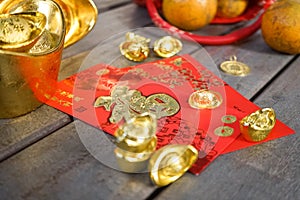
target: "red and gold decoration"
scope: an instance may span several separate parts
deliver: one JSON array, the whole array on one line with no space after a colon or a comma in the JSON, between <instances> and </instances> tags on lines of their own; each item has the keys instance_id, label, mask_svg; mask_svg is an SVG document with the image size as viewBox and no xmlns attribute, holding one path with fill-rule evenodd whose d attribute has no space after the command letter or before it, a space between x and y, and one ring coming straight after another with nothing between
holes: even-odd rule
<instances>
[{"instance_id":1,"label":"red and gold decoration","mask_svg":"<svg viewBox=\"0 0 300 200\"><path fill-rule=\"evenodd\" d=\"M196 161L188 170L195 174L199 174L214 160L221 154L234 151L290 134L295 132L278 120L265 140L256 143L247 141L241 133L239 121L260 108L241 95L189 55L182 55L122 68L118 68L104 64L99 64L59 82L59 89L54 97L49 98L47 104L74 116L116 137L117 141L115 154L119 163L129 171L138 170L145 166L152 154L156 155L156 151L152 152L155 145L157 150L169 145L190 145L197 149L198 155ZM131 123L144 113L148 113L156 118L157 122L155 137L151 138L152 134L148 135L152 131L135 133L140 123ZM206 105L214 105L195 109L189 104L189 99L193 92L197 94L196 102ZM169 178L157 182L154 174L153 181L160 186L167 183ZM173 176L180 177L181 169L185 169L186 165L176 164L179 173ZM135 137L142 133L141 144ZM150 123L146 122L142 127L148 127ZM192 163L188 158L184 158L188 163ZM159 170L159 174L166 174ZM148 120L142 119L143 123ZM136 128L126 128L132 126ZM142 131L151 129L146 128Z\"/></svg>"}]
</instances>

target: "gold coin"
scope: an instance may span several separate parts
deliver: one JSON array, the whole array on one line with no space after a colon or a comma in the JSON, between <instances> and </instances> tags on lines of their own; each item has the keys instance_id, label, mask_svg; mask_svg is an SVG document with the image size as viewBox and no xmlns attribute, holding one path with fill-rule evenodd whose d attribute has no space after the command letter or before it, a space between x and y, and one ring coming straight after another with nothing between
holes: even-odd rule
<instances>
[{"instance_id":1,"label":"gold coin","mask_svg":"<svg viewBox=\"0 0 300 200\"><path fill-rule=\"evenodd\" d=\"M182 45L181 41L177 39L170 36L165 36L160 39L155 41L154 44L154 52L159 56L164 58L168 58L173 56L180 52L182 49Z\"/></svg>"},{"instance_id":2,"label":"gold coin","mask_svg":"<svg viewBox=\"0 0 300 200\"><path fill-rule=\"evenodd\" d=\"M218 136L227 137L232 135L234 131L234 129L228 126L221 126L219 127L214 130L214 134Z\"/></svg>"},{"instance_id":3,"label":"gold coin","mask_svg":"<svg viewBox=\"0 0 300 200\"><path fill-rule=\"evenodd\" d=\"M199 90L192 93L190 96L188 101L190 106L193 108L200 109L212 109L220 106L221 105L223 100L221 95L215 91L203 89L204 90Z\"/></svg>"},{"instance_id":4,"label":"gold coin","mask_svg":"<svg viewBox=\"0 0 300 200\"><path fill-rule=\"evenodd\" d=\"M250 67L245 64L236 60L238 59L234 56L233 55L230 59L230 61L226 61L222 63L221 62L220 68L226 73L237 76L245 76L249 74L250 72Z\"/></svg>"},{"instance_id":5,"label":"gold coin","mask_svg":"<svg viewBox=\"0 0 300 200\"><path fill-rule=\"evenodd\" d=\"M237 119L235 116L231 115L226 115L222 117L221 121L224 123L230 124L235 122Z\"/></svg>"}]
</instances>

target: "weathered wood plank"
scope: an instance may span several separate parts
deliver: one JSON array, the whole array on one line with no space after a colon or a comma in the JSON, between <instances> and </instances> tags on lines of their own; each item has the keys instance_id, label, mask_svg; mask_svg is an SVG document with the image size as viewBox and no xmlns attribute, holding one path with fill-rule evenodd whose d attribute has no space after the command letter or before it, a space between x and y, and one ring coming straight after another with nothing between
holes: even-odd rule
<instances>
[{"instance_id":1,"label":"weathered wood plank","mask_svg":"<svg viewBox=\"0 0 300 200\"><path fill-rule=\"evenodd\" d=\"M63 128L31 146L14 156L6 160L0 164L0 195L2 199L144 199L154 190L154 186L151 184L147 174L127 174L110 168L105 166L99 161L92 157L81 142L76 132L80 129L85 131L86 134L101 137L102 132L79 121L76 121ZM102 148L103 152L107 150Z\"/></svg>"},{"instance_id":2,"label":"weathered wood plank","mask_svg":"<svg viewBox=\"0 0 300 200\"><path fill-rule=\"evenodd\" d=\"M81 40L69 47L63 50L63 58L71 57L72 56L85 51L90 50L102 41L113 35L121 32L128 31L133 28L141 27L151 23L151 19L149 18L148 14L144 8L139 7L134 4L129 4L116 9L114 9L108 12L99 13L98 19L96 24L92 31L85 37Z\"/></svg>"},{"instance_id":3,"label":"weathered wood plank","mask_svg":"<svg viewBox=\"0 0 300 200\"><path fill-rule=\"evenodd\" d=\"M247 39L235 44L216 47L214 46L206 46L205 48L214 61L218 68L222 62L230 59L231 56L235 55L238 60L248 65L251 69L251 73L245 77L241 77L229 75L221 71L220 69L217 71L209 66L207 67L211 69L230 85L238 91L244 96L249 99L259 92L261 88L275 76L294 56L290 55L281 54L270 49L265 43L260 32L258 32Z\"/></svg>"},{"instance_id":4,"label":"weathered wood plank","mask_svg":"<svg viewBox=\"0 0 300 200\"><path fill-rule=\"evenodd\" d=\"M242 150L221 156L204 171L201 175L197 177L187 173L182 179L166 189L159 195L157 199L195 199L199 198L204 199L297 199L300 195L300 162L299 158L300 150L300 138L298 133L297 134L282 138ZM255 103L263 107L273 107L277 113L278 118L293 128L298 132L300 131L299 119L300 115L300 97L299 88L300 78L299 74L300 66L300 59L298 59L256 99ZM182 192L178 193L179 189Z\"/></svg>"},{"instance_id":5,"label":"weathered wood plank","mask_svg":"<svg viewBox=\"0 0 300 200\"><path fill-rule=\"evenodd\" d=\"M133 2L130 0L93 0L93 1L98 9L99 9L99 12L102 12L108 10L112 8L115 8L121 6L125 4Z\"/></svg>"},{"instance_id":6,"label":"weathered wood plank","mask_svg":"<svg viewBox=\"0 0 300 200\"><path fill-rule=\"evenodd\" d=\"M32 112L23 116L10 119L0 119L0 161L10 156L26 147L60 128L71 121L69 117L61 112L48 106L44 105Z\"/></svg>"}]
</instances>

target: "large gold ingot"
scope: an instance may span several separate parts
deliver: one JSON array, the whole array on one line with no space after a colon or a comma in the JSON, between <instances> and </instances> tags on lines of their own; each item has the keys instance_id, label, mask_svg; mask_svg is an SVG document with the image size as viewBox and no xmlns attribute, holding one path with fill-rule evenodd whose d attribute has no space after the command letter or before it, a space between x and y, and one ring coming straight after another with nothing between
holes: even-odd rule
<instances>
[{"instance_id":1,"label":"large gold ingot","mask_svg":"<svg viewBox=\"0 0 300 200\"><path fill-rule=\"evenodd\" d=\"M271 108L263 108L243 118L240 122L240 126L241 132L244 138L249 141L254 142L258 142L263 140L267 138L269 134L274 127L275 126L276 118L275 111Z\"/></svg>"},{"instance_id":2,"label":"large gold ingot","mask_svg":"<svg viewBox=\"0 0 300 200\"><path fill-rule=\"evenodd\" d=\"M153 183L160 187L165 186L177 180L195 163L198 158L198 152L192 145L188 145L170 144L172 145L167 145L154 152L149 161L150 177Z\"/></svg>"},{"instance_id":3,"label":"large gold ingot","mask_svg":"<svg viewBox=\"0 0 300 200\"><path fill-rule=\"evenodd\" d=\"M54 2L50 0L33 0L24 7L16 7L14 13L39 12L47 17L46 27L39 39L29 50L25 50L21 52L9 50L0 49L0 118L9 118L18 116L34 110L50 97L54 92L56 88L57 78L60 65L65 33L65 26L62 12L59 6Z\"/></svg>"},{"instance_id":4,"label":"large gold ingot","mask_svg":"<svg viewBox=\"0 0 300 200\"><path fill-rule=\"evenodd\" d=\"M68 47L81 39L89 33L95 25L97 20L98 14L98 10L95 4L92 0L52 0L58 4L62 11L64 16L65 26L66 31L64 47ZM31 0L0 0L0 13L11 13L16 11L20 13L19 8L17 10L16 8L21 6L25 10L32 9L29 7L32 7Z\"/></svg>"}]
</instances>

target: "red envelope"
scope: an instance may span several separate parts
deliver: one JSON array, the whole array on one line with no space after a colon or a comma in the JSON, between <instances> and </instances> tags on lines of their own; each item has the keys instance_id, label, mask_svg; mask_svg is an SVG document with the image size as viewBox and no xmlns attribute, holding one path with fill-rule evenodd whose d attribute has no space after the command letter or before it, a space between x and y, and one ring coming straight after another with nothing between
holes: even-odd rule
<instances>
[{"instance_id":1,"label":"red envelope","mask_svg":"<svg viewBox=\"0 0 300 200\"><path fill-rule=\"evenodd\" d=\"M199 152L199 158L190 170L193 174L198 174L210 163L221 154L230 152L261 143L262 142L254 143L248 142L241 137L239 127L239 121L245 116L259 109L259 107L252 103L207 69L189 55L183 55L120 69L108 65L100 64L78 73L58 83L59 88L54 96L50 98L47 104L54 107L113 135L119 124L123 123L130 112L140 112L133 106L138 104L131 105L127 97L134 92L138 95L137 100L143 101L157 95L155 102L155 110L151 110L159 117L157 134L158 142L157 149L168 144L192 144ZM220 106L210 109L194 109L189 103L189 98L192 93L200 90L208 90L220 96L222 102ZM292 129L277 120L275 127L269 137L266 141L294 133ZM169 102L160 97L165 97L166 95L177 102L180 106L179 111L168 116L165 115L170 107ZM221 119L227 116L234 116L237 121L230 123L225 122ZM105 101L98 107L94 107L95 101L99 98ZM228 136L218 136L228 129L234 131Z\"/></svg>"}]
</instances>

